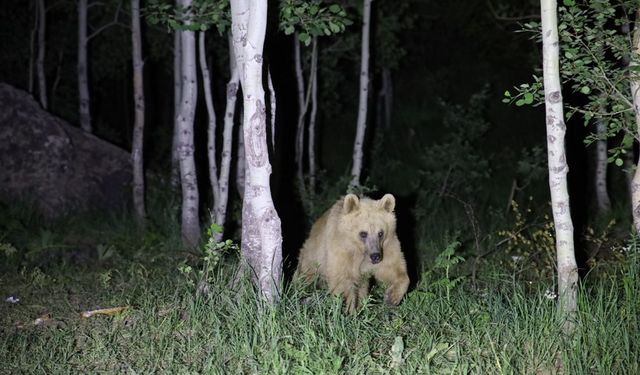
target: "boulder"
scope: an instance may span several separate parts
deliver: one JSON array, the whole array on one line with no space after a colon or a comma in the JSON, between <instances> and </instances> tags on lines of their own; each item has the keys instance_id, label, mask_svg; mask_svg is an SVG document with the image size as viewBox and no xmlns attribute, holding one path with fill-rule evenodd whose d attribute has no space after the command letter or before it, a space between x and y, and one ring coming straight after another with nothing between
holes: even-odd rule
<instances>
[{"instance_id":1,"label":"boulder","mask_svg":"<svg viewBox=\"0 0 640 375\"><path fill-rule=\"evenodd\" d=\"M38 103L28 93L0 82L0 201L7 205L20 201L30 204L47 219L56 219L68 214L92 210L107 210L123 208L129 200L130 194L131 173L130 154L124 150L71 125L42 109Z\"/></svg>"}]
</instances>

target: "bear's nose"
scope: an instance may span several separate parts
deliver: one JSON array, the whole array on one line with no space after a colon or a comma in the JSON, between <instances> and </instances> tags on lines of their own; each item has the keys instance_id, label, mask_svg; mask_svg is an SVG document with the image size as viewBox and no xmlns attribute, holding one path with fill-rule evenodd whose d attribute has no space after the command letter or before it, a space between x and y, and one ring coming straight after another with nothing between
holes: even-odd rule
<instances>
[{"instance_id":1,"label":"bear's nose","mask_svg":"<svg viewBox=\"0 0 640 375\"><path fill-rule=\"evenodd\" d=\"M375 253L370 255L370 258L373 264L377 264L378 263L382 260L382 257L380 253Z\"/></svg>"}]
</instances>

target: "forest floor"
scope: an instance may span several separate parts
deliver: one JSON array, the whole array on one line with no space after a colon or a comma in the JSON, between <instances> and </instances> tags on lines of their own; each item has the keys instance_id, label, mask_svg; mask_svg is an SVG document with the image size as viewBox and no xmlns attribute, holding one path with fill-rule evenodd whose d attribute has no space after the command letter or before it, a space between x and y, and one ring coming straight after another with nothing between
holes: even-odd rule
<instances>
[{"instance_id":1,"label":"forest floor","mask_svg":"<svg viewBox=\"0 0 640 375\"><path fill-rule=\"evenodd\" d=\"M355 315L345 315L340 301L321 290L284 289L281 300L274 306L262 305L248 282L235 289L229 287L238 257L229 255L222 260L190 252L168 251L177 245L161 235L134 236L125 222L120 229L91 229L92 244L84 243L87 233L80 235L43 230L35 234L25 232L22 240L10 245L6 236L0 242L0 373L92 373L325 374L640 374L640 249L630 245L625 260L615 263L604 275L583 277L579 292L579 308L572 335L563 335L562 322L557 315L552 283L527 281L488 263L473 284L468 277L458 278L452 254L438 261L442 272L434 268L422 273L399 307L388 307L382 303L382 288L376 287L368 301Z\"/></svg>"}]
</instances>

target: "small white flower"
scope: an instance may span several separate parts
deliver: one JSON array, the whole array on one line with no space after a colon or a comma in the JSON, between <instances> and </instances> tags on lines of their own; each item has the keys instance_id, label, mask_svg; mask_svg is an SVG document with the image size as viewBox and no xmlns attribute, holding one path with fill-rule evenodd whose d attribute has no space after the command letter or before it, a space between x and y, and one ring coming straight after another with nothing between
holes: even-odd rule
<instances>
[{"instance_id":1,"label":"small white flower","mask_svg":"<svg viewBox=\"0 0 640 375\"><path fill-rule=\"evenodd\" d=\"M517 263L518 262L522 261L525 258L522 256L516 255L512 255L514 256L511 256L512 260Z\"/></svg>"},{"instance_id":2,"label":"small white flower","mask_svg":"<svg viewBox=\"0 0 640 375\"><path fill-rule=\"evenodd\" d=\"M548 289L545 292L544 297L551 300L555 300L557 298L557 294L552 290Z\"/></svg>"},{"instance_id":3,"label":"small white flower","mask_svg":"<svg viewBox=\"0 0 640 375\"><path fill-rule=\"evenodd\" d=\"M6 298L5 301L6 302L13 304L19 303L20 299L13 296L10 296Z\"/></svg>"}]
</instances>

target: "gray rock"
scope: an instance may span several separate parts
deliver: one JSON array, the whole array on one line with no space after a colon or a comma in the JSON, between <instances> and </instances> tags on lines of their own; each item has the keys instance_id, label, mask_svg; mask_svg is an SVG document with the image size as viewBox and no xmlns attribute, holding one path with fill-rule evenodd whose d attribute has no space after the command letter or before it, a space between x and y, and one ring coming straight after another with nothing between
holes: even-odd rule
<instances>
[{"instance_id":1,"label":"gray rock","mask_svg":"<svg viewBox=\"0 0 640 375\"><path fill-rule=\"evenodd\" d=\"M102 210L119 209L125 206L130 198L131 169L129 153L78 128L72 126L42 109L38 103L27 93L4 83L0 83L0 202L10 205L18 201L31 203L35 209L48 219L55 219L68 214L91 210Z\"/></svg>"}]
</instances>

